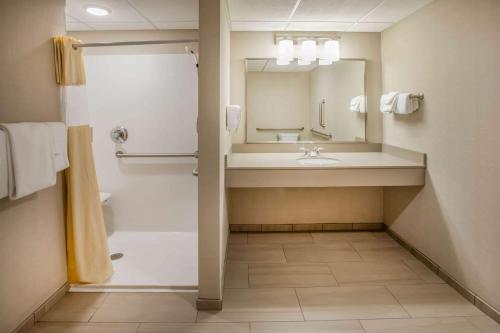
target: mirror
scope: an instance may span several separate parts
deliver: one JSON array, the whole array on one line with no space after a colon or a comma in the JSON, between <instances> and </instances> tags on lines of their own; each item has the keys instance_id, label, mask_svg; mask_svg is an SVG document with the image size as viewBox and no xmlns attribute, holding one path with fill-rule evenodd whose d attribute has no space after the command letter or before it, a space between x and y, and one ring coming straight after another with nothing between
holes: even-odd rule
<instances>
[{"instance_id":1,"label":"mirror","mask_svg":"<svg viewBox=\"0 0 500 333\"><path fill-rule=\"evenodd\" d=\"M357 60L343 59L330 65L320 66L317 61L307 65L298 65L297 60L287 65L276 65L276 59L246 59L246 143L267 142L295 142L299 141L318 142L365 142L366 113L365 82L365 60Z\"/></svg>"}]
</instances>

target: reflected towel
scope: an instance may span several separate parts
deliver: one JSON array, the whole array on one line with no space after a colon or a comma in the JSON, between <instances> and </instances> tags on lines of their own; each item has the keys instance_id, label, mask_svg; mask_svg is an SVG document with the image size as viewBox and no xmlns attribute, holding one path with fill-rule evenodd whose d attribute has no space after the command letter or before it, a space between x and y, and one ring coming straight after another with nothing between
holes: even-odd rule
<instances>
[{"instance_id":1,"label":"reflected towel","mask_svg":"<svg viewBox=\"0 0 500 333\"><path fill-rule=\"evenodd\" d=\"M419 105L418 99L414 98L410 98L411 94L409 93L401 93L398 95L397 102L397 106L395 112L395 113L400 114L410 114L414 112L418 109Z\"/></svg>"},{"instance_id":2,"label":"reflected towel","mask_svg":"<svg viewBox=\"0 0 500 333\"><path fill-rule=\"evenodd\" d=\"M0 124L0 129L6 132L7 144L8 184L9 198L13 200L21 198L38 191L56 185L56 173L53 155L53 140L48 126L43 123L25 123L8 123Z\"/></svg>"},{"instance_id":3,"label":"reflected towel","mask_svg":"<svg viewBox=\"0 0 500 333\"><path fill-rule=\"evenodd\" d=\"M365 113L366 111L366 99L364 95L360 95L351 99L350 104L350 108L349 108L351 112L356 112Z\"/></svg>"},{"instance_id":4,"label":"reflected towel","mask_svg":"<svg viewBox=\"0 0 500 333\"><path fill-rule=\"evenodd\" d=\"M384 113L390 113L394 112L396 107L397 101L398 92L390 92L382 95L380 99L380 111Z\"/></svg>"},{"instance_id":5,"label":"reflected towel","mask_svg":"<svg viewBox=\"0 0 500 333\"><path fill-rule=\"evenodd\" d=\"M67 151L67 129L64 123L58 122L49 122L45 124L49 127L53 143L54 162L56 173L65 169L69 166Z\"/></svg>"},{"instance_id":6,"label":"reflected towel","mask_svg":"<svg viewBox=\"0 0 500 333\"><path fill-rule=\"evenodd\" d=\"M241 119L241 110L240 106L236 105L228 105L226 108L226 123L228 131L232 131L237 129L239 127Z\"/></svg>"},{"instance_id":7,"label":"reflected towel","mask_svg":"<svg viewBox=\"0 0 500 333\"><path fill-rule=\"evenodd\" d=\"M81 40L66 36L53 37L53 44L56 75L56 82L61 85L84 85L86 81L82 48L75 49L71 46L75 43L81 43Z\"/></svg>"}]
</instances>

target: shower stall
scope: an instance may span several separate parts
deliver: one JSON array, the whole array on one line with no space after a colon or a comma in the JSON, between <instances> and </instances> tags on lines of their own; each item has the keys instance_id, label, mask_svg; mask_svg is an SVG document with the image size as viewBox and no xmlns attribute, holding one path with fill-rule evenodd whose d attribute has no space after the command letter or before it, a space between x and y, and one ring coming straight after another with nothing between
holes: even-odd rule
<instances>
[{"instance_id":1,"label":"shower stall","mask_svg":"<svg viewBox=\"0 0 500 333\"><path fill-rule=\"evenodd\" d=\"M110 193L109 198L102 204L110 251L113 260L114 274L108 281L99 285L72 285L73 291L107 290L195 290L198 284L197 215L197 137L198 83L196 58L188 49L186 53L130 54L97 54L85 55L88 106L93 134L93 147L98 181L101 192Z\"/></svg>"}]
</instances>

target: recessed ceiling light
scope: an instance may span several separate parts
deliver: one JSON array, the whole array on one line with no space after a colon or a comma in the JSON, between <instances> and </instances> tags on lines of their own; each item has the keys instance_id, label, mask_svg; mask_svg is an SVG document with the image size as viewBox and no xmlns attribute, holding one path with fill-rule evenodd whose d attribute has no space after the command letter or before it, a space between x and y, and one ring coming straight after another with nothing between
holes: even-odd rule
<instances>
[{"instance_id":1,"label":"recessed ceiling light","mask_svg":"<svg viewBox=\"0 0 500 333\"><path fill-rule=\"evenodd\" d=\"M106 16L110 14L111 12L111 10L103 7L92 5L84 7L87 13L98 16Z\"/></svg>"}]
</instances>

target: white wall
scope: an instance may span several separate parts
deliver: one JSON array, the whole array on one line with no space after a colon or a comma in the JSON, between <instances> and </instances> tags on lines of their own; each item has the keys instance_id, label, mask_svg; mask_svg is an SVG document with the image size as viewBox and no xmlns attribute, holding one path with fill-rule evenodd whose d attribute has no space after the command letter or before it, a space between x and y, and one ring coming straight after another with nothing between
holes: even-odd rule
<instances>
[{"instance_id":1,"label":"white wall","mask_svg":"<svg viewBox=\"0 0 500 333\"><path fill-rule=\"evenodd\" d=\"M305 127L304 131L293 133L299 133L302 139L308 139L309 127L308 113L310 100L309 81L309 72L247 72L247 107L249 111L247 114L247 142L272 141L277 141L277 131L257 131L256 128L290 128ZM283 132L292 132L284 130Z\"/></svg>"},{"instance_id":2,"label":"white wall","mask_svg":"<svg viewBox=\"0 0 500 333\"><path fill-rule=\"evenodd\" d=\"M101 191L112 193L112 197L104 209L106 225L109 231L197 231L197 178L192 175L192 170L196 167L197 161L191 158L159 158L117 159L114 154L117 149L137 153L186 152L191 153L197 149L196 119L197 115L197 75L193 58L186 54L162 54L142 55L94 55L85 57L89 108L93 133L93 143L97 174ZM125 126L130 134L127 142L120 146L110 140L110 130L116 126Z\"/></svg>"},{"instance_id":3,"label":"white wall","mask_svg":"<svg viewBox=\"0 0 500 333\"><path fill-rule=\"evenodd\" d=\"M397 90L425 94L423 106L418 112L409 116L384 115L384 143L427 153L428 163L426 186L420 191L408 189L389 189L385 191L384 213L391 229L429 257L460 282L500 311L500 198L499 194L500 184L500 60L500 0L436 0L382 33L383 86L385 91Z\"/></svg>"},{"instance_id":4,"label":"white wall","mask_svg":"<svg viewBox=\"0 0 500 333\"><path fill-rule=\"evenodd\" d=\"M365 63L362 61L341 61L335 63L330 66L319 66L310 72L310 104L309 111L311 127L325 133L332 133L334 141L359 141L365 139L365 113L354 113L349 110L350 100L354 97L365 94ZM324 111L325 123L326 127L322 128L319 124L319 105L322 99L325 99ZM322 140L318 136L313 136L313 140Z\"/></svg>"}]
</instances>

